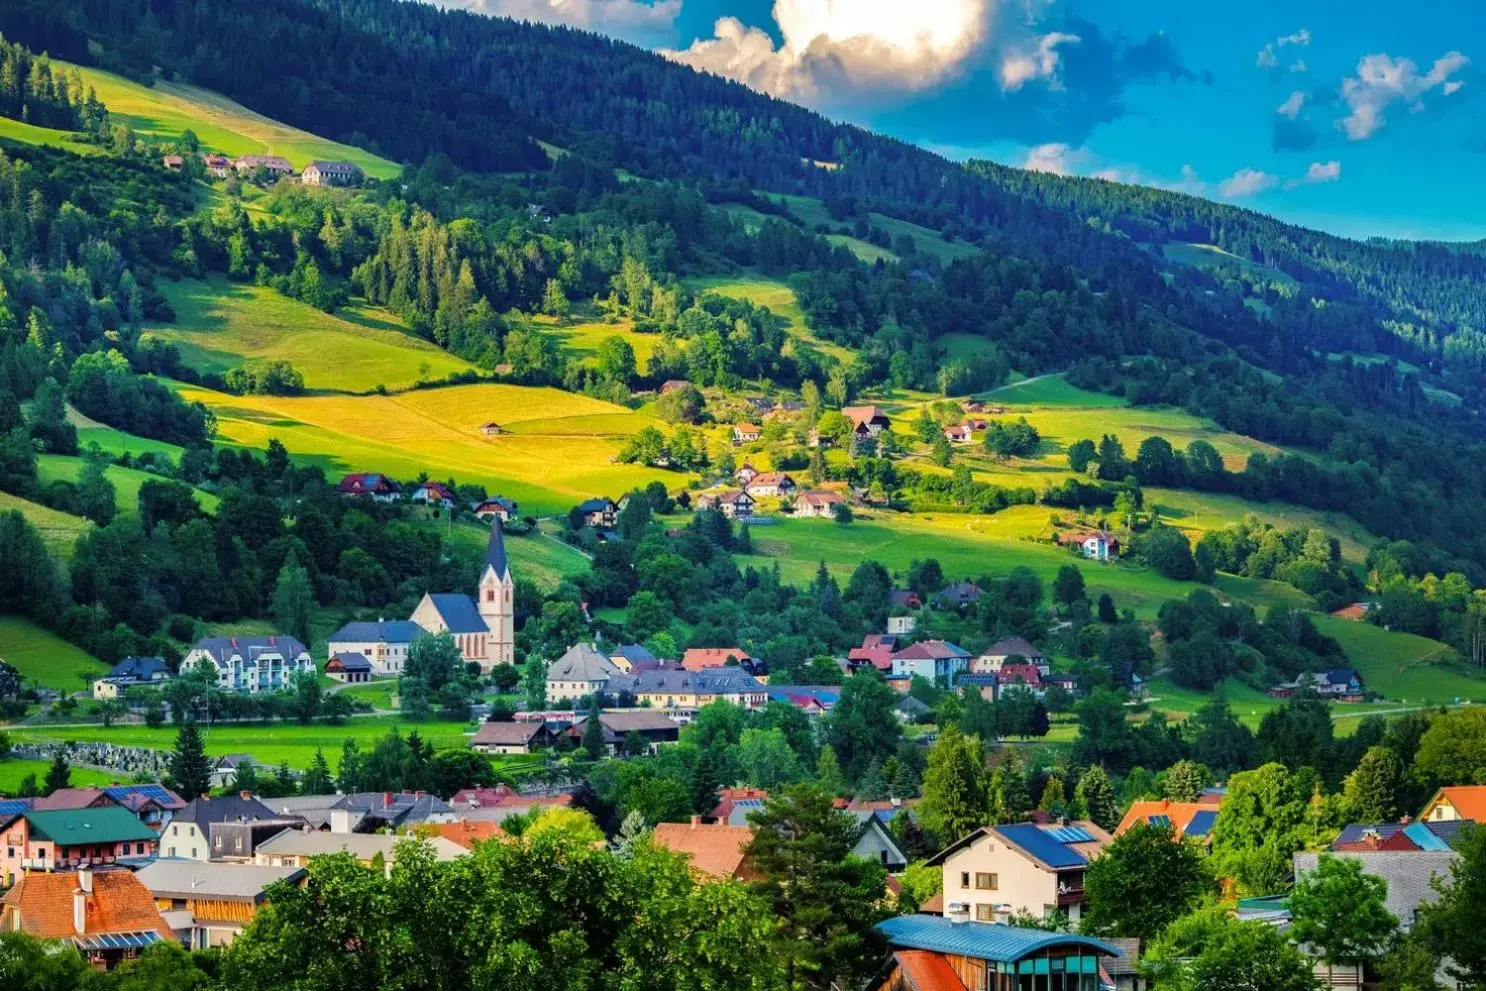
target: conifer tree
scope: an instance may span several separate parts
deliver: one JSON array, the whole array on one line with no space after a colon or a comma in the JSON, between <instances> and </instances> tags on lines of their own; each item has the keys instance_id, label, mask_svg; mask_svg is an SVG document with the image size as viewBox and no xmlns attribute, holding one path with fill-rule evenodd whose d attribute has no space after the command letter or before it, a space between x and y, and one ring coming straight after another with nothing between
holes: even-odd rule
<instances>
[{"instance_id":1,"label":"conifer tree","mask_svg":"<svg viewBox=\"0 0 1486 991\"><path fill-rule=\"evenodd\" d=\"M211 763L205 752L202 737L194 720L187 720L179 729L174 750L169 760L168 774L175 790L183 796L191 798L208 794L212 769Z\"/></svg>"}]
</instances>

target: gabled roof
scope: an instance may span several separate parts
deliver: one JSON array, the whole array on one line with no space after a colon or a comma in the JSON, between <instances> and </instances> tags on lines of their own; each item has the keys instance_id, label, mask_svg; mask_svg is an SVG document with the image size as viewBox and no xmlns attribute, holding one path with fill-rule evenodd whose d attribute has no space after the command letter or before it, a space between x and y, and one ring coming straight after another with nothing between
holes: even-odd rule
<instances>
[{"instance_id":1,"label":"gabled roof","mask_svg":"<svg viewBox=\"0 0 1486 991\"><path fill-rule=\"evenodd\" d=\"M33 799L30 808L36 811L57 811L86 809L94 805L111 806L122 804L97 787L69 787L54 790L51 794Z\"/></svg>"},{"instance_id":2,"label":"gabled roof","mask_svg":"<svg viewBox=\"0 0 1486 991\"><path fill-rule=\"evenodd\" d=\"M52 811L31 811L20 814L27 820L32 838L47 840L67 846L157 839L156 833L142 822L130 811L116 804L103 807Z\"/></svg>"},{"instance_id":3,"label":"gabled roof","mask_svg":"<svg viewBox=\"0 0 1486 991\"><path fill-rule=\"evenodd\" d=\"M284 634L269 636L203 637L196 642L192 649L207 652L218 665L226 665L233 655L240 655L246 661L252 661L262 654L280 654L287 659L292 660L309 651L297 638Z\"/></svg>"},{"instance_id":4,"label":"gabled roof","mask_svg":"<svg viewBox=\"0 0 1486 991\"><path fill-rule=\"evenodd\" d=\"M915 949L1005 963L1015 963L1039 951L1056 946L1076 946L1119 957L1121 951L1108 943L1088 937L1069 933L1058 933L985 922L956 922L946 917L926 915L907 915L888 919L878 924L877 928L893 947Z\"/></svg>"},{"instance_id":5,"label":"gabled roof","mask_svg":"<svg viewBox=\"0 0 1486 991\"><path fill-rule=\"evenodd\" d=\"M373 671L373 666L364 655L358 652L338 652L330 657L326 666L327 672L333 669L345 672L369 672Z\"/></svg>"},{"instance_id":6,"label":"gabled roof","mask_svg":"<svg viewBox=\"0 0 1486 991\"><path fill-rule=\"evenodd\" d=\"M586 513L601 512L611 510L614 506L614 502L606 497L599 497L586 500L578 504L577 509L581 512Z\"/></svg>"},{"instance_id":7,"label":"gabled roof","mask_svg":"<svg viewBox=\"0 0 1486 991\"><path fill-rule=\"evenodd\" d=\"M506 580L511 572L503 540L503 526L499 515L493 517L491 529L487 544L485 559L486 567L493 570L498 579Z\"/></svg>"},{"instance_id":8,"label":"gabled roof","mask_svg":"<svg viewBox=\"0 0 1486 991\"><path fill-rule=\"evenodd\" d=\"M1189 803L1161 800L1157 801L1138 801L1132 804L1113 835L1118 836L1142 822L1171 829L1175 837L1204 837L1210 833L1221 803L1209 801Z\"/></svg>"},{"instance_id":9,"label":"gabled roof","mask_svg":"<svg viewBox=\"0 0 1486 991\"><path fill-rule=\"evenodd\" d=\"M213 798L195 798L175 817L175 821L203 825L220 822L262 820L274 820L282 818L268 806L254 797L244 798L239 793Z\"/></svg>"},{"instance_id":10,"label":"gabled roof","mask_svg":"<svg viewBox=\"0 0 1486 991\"><path fill-rule=\"evenodd\" d=\"M580 643L572 646L548 668L547 677L548 682L603 682L620 673L615 664L592 644Z\"/></svg>"},{"instance_id":11,"label":"gabled roof","mask_svg":"<svg viewBox=\"0 0 1486 991\"><path fill-rule=\"evenodd\" d=\"M730 657L741 663L753 659L746 651L738 647L728 647L724 648L689 648L684 653L681 662L683 667L690 671L700 671L707 668L724 666Z\"/></svg>"},{"instance_id":12,"label":"gabled roof","mask_svg":"<svg viewBox=\"0 0 1486 991\"><path fill-rule=\"evenodd\" d=\"M1443 787L1429 803L1427 809L1436 805L1441 798L1447 799L1461 818L1474 820L1478 822L1486 822L1486 785L1457 785Z\"/></svg>"},{"instance_id":13,"label":"gabled roof","mask_svg":"<svg viewBox=\"0 0 1486 991\"><path fill-rule=\"evenodd\" d=\"M636 644L624 644L611 649L610 656L619 656L623 657L632 664L642 662L653 662L658 660L649 649L642 645Z\"/></svg>"},{"instance_id":14,"label":"gabled roof","mask_svg":"<svg viewBox=\"0 0 1486 991\"><path fill-rule=\"evenodd\" d=\"M475 843L482 842L505 835L499 824L491 820L461 820L453 823L428 824L418 827L417 832L421 835L437 836L466 849L472 849Z\"/></svg>"},{"instance_id":15,"label":"gabled roof","mask_svg":"<svg viewBox=\"0 0 1486 991\"><path fill-rule=\"evenodd\" d=\"M1039 670L1035 664L1029 663L1025 664L1004 664L997 673L998 682L1009 685L1020 683L1035 687L1041 685L1041 678Z\"/></svg>"},{"instance_id":16,"label":"gabled roof","mask_svg":"<svg viewBox=\"0 0 1486 991\"><path fill-rule=\"evenodd\" d=\"M1061 824L1017 823L983 827L969 834L933 856L925 863L930 866L940 865L951 856L985 836L994 835L1045 869L1056 870L1079 867L1087 864L1091 856L1111 841L1110 834L1091 822L1079 820Z\"/></svg>"},{"instance_id":17,"label":"gabled roof","mask_svg":"<svg viewBox=\"0 0 1486 991\"><path fill-rule=\"evenodd\" d=\"M106 677L111 678L132 678L136 680L145 681L158 677L170 677L171 671L162 658L157 656L145 657L130 656L123 659L111 668Z\"/></svg>"},{"instance_id":18,"label":"gabled roof","mask_svg":"<svg viewBox=\"0 0 1486 991\"><path fill-rule=\"evenodd\" d=\"M91 871L91 893L86 895L85 932L79 935L75 922L75 895L80 890L78 873L25 872L0 902L19 910L22 931L41 939L77 940L84 937L105 934L155 934L137 940L139 946L170 937L171 932L156 908L152 894L130 870Z\"/></svg>"},{"instance_id":19,"label":"gabled roof","mask_svg":"<svg viewBox=\"0 0 1486 991\"><path fill-rule=\"evenodd\" d=\"M369 642L378 642L400 644L409 644L424 632L416 623L408 620L355 621L347 623L329 637L329 643L348 642L358 643Z\"/></svg>"},{"instance_id":20,"label":"gabled roof","mask_svg":"<svg viewBox=\"0 0 1486 991\"><path fill-rule=\"evenodd\" d=\"M939 640L926 640L909 645L896 653L894 658L911 659L935 659L968 658L969 653L957 645L947 641Z\"/></svg>"},{"instance_id":21,"label":"gabled roof","mask_svg":"<svg viewBox=\"0 0 1486 991\"><path fill-rule=\"evenodd\" d=\"M468 595L460 593L430 593L428 598L450 632L455 634L488 632L488 626L479 612L476 602Z\"/></svg>"},{"instance_id":22,"label":"gabled roof","mask_svg":"<svg viewBox=\"0 0 1486 991\"><path fill-rule=\"evenodd\" d=\"M306 168L314 168L323 173L353 175L361 173L360 167L348 161L332 160L313 160Z\"/></svg>"},{"instance_id":23,"label":"gabled roof","mask_svg":"<svg viewBox=\"0 0 1486 991\"><path fill-rule=\"evenodd\" d=\"M137 811L144 803L151 802L165 809L183 809L187 803L182 797L172 790L156 783L142 783L144 784L112 785L103 788L104 793L127 808Z\"/></svg>"},{"instance_id":24,"label":"gabled roof","mask_svg":"<svg viewBox=\"0 0 1486 991\"><path fill-rule=\"evenodd\" d=\"M262 900L265 888L279 881L297 881L306 875L306 869L294 867L203 862L180 860L156 860L135 873L139 881L157 898L199 899L204 898L257 902Z\"/></svg>"},{"instance_id":25,"label":"gabled roof","mask_svg":"<svg viewBox=\"0 0 1486 991\"><path fill-rule=\"evenodd\" d=\"M750 827L721 824L707 824L694 821L687 823L660 823L654 828L652 839L655 845L687 857L694 869L700 873L719 879L736 877L743 868L746 858L745 849L752 839L753 831Z\"/></svg>"},{"instance_id":26,"label":"gabled roof","mask_svg":"<svg viewBox=\"0 0 1486 991\"><path fill-rule=\"evenodd\" d=\"M840 412L855 425L859 427L866 424L880 421L884 423L890 422L886 413L880 408L874 405L858 406L844 407Z\"/></svg>"},{"instance_id":27,"label":"gabled roof","mask_svg":"<svg viewBox=\"0 0 1486 991\"><path fill-rule=\"evenodd\" d=\"M1022 637L1013 636L1000 639L983 651L982 656L991 657L1005 657L1016 655L1032 660L1046 656L1042 652Z\"/></svg>"},{"instance_id":28,"label":"gabled roof","mask_svg":"<svg viewBox=\"0 0 1486 991\"><path fill-rule=\"evenodd\" d=\"M1459 858L1459 854L1452 852L1409 851L1405 852L1339 852L1328 856L1353 858L1360 862L1364 873L1384 879L1387 883L1385 906L1400 922L1404 929L1412 927L1419 904L1436 901L1438 895L1430 882L1435 878L1449 880L1452 866ZM1297 875L1316 870L1321 853L1301 851L1294 854L1293 863Z\"/></svg>"},{"instance_id":29,"label":"gabled roof","mask_svg":"<svg viewBox=\"0 0 1486 991\"><path fill-rule=\"evenodd\" d=\"M370 860L380 853L387 862L393 861L398 844L410 840L407 836L350 833L344 834L315 831L286 830L257 846L257 853L273 856L315 856L345 852L360 860ZM423 841L432 845L435 859L439 861L449 861L465 854L465 849L443 837L433 837Z\"/></svg>"},{"instance_id":30,"label":"gabled roof","mask_svg":"<svg viewBox=\"0 0 1486 991\"><path fill-rule=\"evenodd\" d=\"M543 722L535 720L504 722L484 722L471 740L471 745L508 746L527 746L546 727Z\"/></svg>"}]
</instances>

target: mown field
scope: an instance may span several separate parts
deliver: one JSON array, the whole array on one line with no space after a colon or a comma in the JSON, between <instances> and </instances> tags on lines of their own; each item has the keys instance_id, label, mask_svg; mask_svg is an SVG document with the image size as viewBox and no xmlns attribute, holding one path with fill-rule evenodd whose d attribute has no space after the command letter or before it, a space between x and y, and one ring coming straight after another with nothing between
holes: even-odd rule
<instances>
[{"instance_id":1,"label":"mown field","mask_svg":"<svg viewBox=\"0 0 1486 991\"><path fill-rule=\"evenodd\" d=\"M34 775L37 782L44 782L51 763L44 761L22 759L0 760L0 796L12 796L17 794L24 779L29 775ZM70 783L72 787L102 786L121 782L119 775L73 766L70 770Z\"/></svg>"},{"instance_id":2,"label":"mown field","mask_svg":"<svg viewBox=\"0 0 1486 991\"><path fill-rule=\"evenodd\" d=\"M31 523L51 553L64 561L70 557L77 538L92 526L88 520L41 505L4 492L0 492L0 514L17 510Z\"/></svg>"},{"instance_id":3,"label":"mown field","mask_svg":"<svg viewBox=\"0 0 1486 991\"><path fill-rule=\"evenodd\" d=\"M575 503L604 493L613 497L657 479L678 485L676 474L612 462L626 439L655 420L615 405L554 389L484 383L382 396L235 396L181 383L175 386L185 399L204 402L218 417L218 441L261 449L275 436L301 461L320 464L333 478L350 471L381 471L400 479L415 479L420 473L485 484L491 491L519 500L523 514L564 513ZM501 423L506 432L488 439L479 430L486 421Z\"/></svg>"},{"instance_id":4,"label":"mown field","mask_svg":"<svg viewBox=\"0 0 1486 991\"><path fill-rule=\"evenodd\" d=\"M126 123L140 136L163 140L174 139L187 129L195 133L205 148L234 156L257 153L282 155L299 169L314 159L340 159L355 162L372 177L388 179L398 176L401 167L361 149L331 141L267 118L217 93L181 83L158 81L150 88L112 73L87 67L78 67L85 84L94 88L116 123Z\"/></svg>"},{"instance_id":5,"label":"mown field","mask_svg":"<svg viewBox=\"0 0 1486 991\"><path fill-rule=\"evenodd\" d=\"M634 351L638 371L642 374L646 373L650 356L661 339L660 335L643 333L634 330L632 322L627 319L612 323L597 318L597 314L585 314L576 318L561 322L548 318L539 318L535 321L544 332L558 339L569 359L588 366L595 362L599 346L609 337L618 337L626 341Z\"/></svg>"},{"instance_id":6,"label":"mown field","mask_svg":"<svg viewBox=\"0 0 1486 991\"><path fill-rule=\"evenodd\" d=\"M0 657L17 670L23 679L31 680L42 686L69 692L82 691L91 679L107 672L107 665L54 634L19 616L0 615Z\"/></svg>"},{"instance_id":7,"label":"mown field","mask_svg":"<svg viewBox=\"0 0 1486 991\"><path fill-rule=\"evenodd\" d=\"M72 132L43 127L8 118L0 117L0 145L33 145L57 148L82 155L92 155L100 153L101 149L94 145L75 139Z\"/></svg>"},{"instance_id":8,"label":"mown field","mask_svg":"<svg viewBox=\"0 0 1486 991\"><path fill-rule=\"evenodd\" d=\"M514 574L520 578L532 581L544 592L554 592L563 578L575 576L589 570L589 560L579 551L548 535L535 533L528 535L506 534L504 541ZM445 527L440 532L453 542L483 551L488 540L488 529L482 524L464 522Z\"/></svg>"},{"instance_id":9,"label":"mown field","mask_svg":"<svg viewBox=\"0 0 1486 991\"><path fill-rule=\"evenodd\" d=\"M815 349L840 361L849 361L854 355L850 349L814 336L807 327L795 293L788 285L781 281L760 276L723 276L685 279L686 286L696 292L710 291L717 294L747 301L766 308L788 322L791 336Z\"/></svg>"},{"instance_id":10,"label":"mown field","mask_svg":"<svg viewBox=\"0 0 1486 991\"><path fill-rule=\"evenodd\" d=\"M955 259L978 254L980 249L964 241L946 242L939 233L924 227L874 212L869 214L869 223L884 230L895 243L901 235L911 238L918 252L938 257L946 265ZM848 222L838 221L831 216L819 199L790 195L780 195L772 197L783 201L809 231L822 224L834 229L853 226ZM831 239L839 243L844 243L870 264L883 249L853 237L833 235Z\"/></svg>"},{"instance_id":11,"label":"mown field","mask_svg":"<svg viewBox=\"0 0 1486 991\"><path fill-rule=\"evenodd\" d=\"M110 465L104 473L115 489L115 499L118 512L125 515L136 515L138 511L138 495L142 484L157 477L141 470ZM84 458L59 455L39 455L37 459L38 480L44 485L57 480L75 481L85 465ZM198 504L206 511L213 512L219 501L217 495L196 489L195 493Z\"/></svg>"},{"instance_id":12,"label":"mown field","mask_svg":"<svg viewBox=\"0 0 1486 991\"><path fill-rule=\"evenodd\" d=\"M238 365L255 368L276 360L287 360L302 374L309 390L365 393L381 386L393 391L408 388L420 380L438 380L474 367L406 330L394 314L378 307L352 304L331 315L262 286L229 282L221 275L206 279L162 283L161 289L177 315L174 323L148 325L146 333L175 344L187 364L201 373L222 373Z\"/></svg>"}]
</instances>

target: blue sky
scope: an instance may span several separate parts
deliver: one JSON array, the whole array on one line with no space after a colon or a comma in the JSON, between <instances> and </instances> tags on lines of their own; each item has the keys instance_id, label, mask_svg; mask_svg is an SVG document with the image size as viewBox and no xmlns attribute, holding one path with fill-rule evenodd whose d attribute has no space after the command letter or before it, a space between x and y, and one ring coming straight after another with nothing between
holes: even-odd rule
<instances>
[{"instance_id":1,"label":"blue sky","mask_svg":"<svg viewBox=\"0 0 1486 991\"><path fill-rule=\"evenodd\" d=\"M1173 0L473 0L441 0L497 13L578 24L669 52L671 56L846 120L899 136L955 158L989 157L1006 163L1183 189L1345 235L1486 239L1486 73L1486 4L1475 0L1424 0L1405 6L1373 0L1250 0L1244 6Z\"/></svg>"}]
</instances>

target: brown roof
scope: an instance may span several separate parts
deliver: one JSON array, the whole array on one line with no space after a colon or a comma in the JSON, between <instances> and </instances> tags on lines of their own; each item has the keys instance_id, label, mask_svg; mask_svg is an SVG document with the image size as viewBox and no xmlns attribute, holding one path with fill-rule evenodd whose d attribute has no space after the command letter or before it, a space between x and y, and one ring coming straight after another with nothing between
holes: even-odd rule
<instances>
[{"instance_id":1,"label":"brown roof","mask_svg":"<svg viewBox=\"0 0 1486 991\"><path fill-rule=\"evenodd\" d=\"M450 823L426 824L416 831L421 835L440 836L466 849L471 849L475 843L489 840L506 834L496 822L489 820L466 820Z\"/></svg>"},{"instance_id":2,"label":"brown roof","mask_svg":"<svg viewBox=\"0 0 1486 991\"><path fill-rule=\"evenodd\" d=\"M708 668L724 666L730 656L740 662L752 660L751 656L741 648L730 647L728 648L691 648L685 651L681 663L684 669L695 672Z\"/></svg>"},{"instance_id":3,"label":"brown roof","mask_svg":"<svg viewBox=\"0 0 1486 991\"><path fill-rule=\"evenodd\" d=\"M100 789L95 787L83 788L59 788L48 796L35 798L32 804L32 811L56 811L85 809L90 807L102 797L105 805L118 805Z\"/></svg>"},{"instance_id":4,"label":"brown roof","mask_svg":"<svg viewBox=\"0 0 1486 991\"><path fill-rule=\"evenodd\" d=\"M844 416L858 426L872 422L877 419L888 420L887 414L881 409L873 405L868 406L844 407L841 411Z\"/></svg>"},{"instance_id":5,"label":"brown roof","mask_svg":"<svg viewBox=\"0 0 1486 991\"><path fill-rule=\"evenodd\" d=\"M734 428L736 431L746 433L760 433L761 429L758 425L750 423L739 423Z\"/></svg>"},{"instance_id":6,"label":"brown roof","mask_svg":"<svg viewBox=\"0 0 1486 991\"><path fill-rule=\"evenodd\" d=\"M91 873L92 893L86 897L85 927L88 934L155 931L164 939L171 938L171 931L156 908L152 894L129 870L110 870ZM20 910L22 930L40 939L62 939L78 935L74 921L74 895L79 889L79 873L56 873L26 872L0 903Z\"/></svg>"},{"instance_id":7,"label":"brown roof","mask_svg":"<svg viewBox=\"0 0 1486 991\"><path fill-rule=\"evenodd\" d=\"M526 745L541 731L544 725L541 721L531 720L518 722L484 722L471 741L471 745L503 745L507 746Z\"/></svg>"},{"instance_id":8,"label":"brown roof","mask_svg":"<svg viewBox=\"0 0 1486 991\"><path fill-rule=\"evenodd\" d=\"M702 874L719 879L738 877L750 872L745 864L746 858L744 850L754 835L750 827L719 824L704 824L694 820L688 823L660 823L654 829L653 840L656 845L687 857L695 870Z\"/></svg>"},{"instance_id":9,"label":"brown roof","mask_svg":"<svg viewBox=\"0 0 1486 991\"><path fill-rule=\"evenodd\" d=\"M943 954L921 950L897 950L894 954L897 963L907 981L905 986L917 991L966 991L965 986Z\"/></svg>"}]
</instances>

